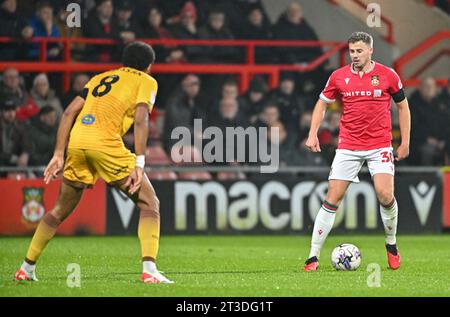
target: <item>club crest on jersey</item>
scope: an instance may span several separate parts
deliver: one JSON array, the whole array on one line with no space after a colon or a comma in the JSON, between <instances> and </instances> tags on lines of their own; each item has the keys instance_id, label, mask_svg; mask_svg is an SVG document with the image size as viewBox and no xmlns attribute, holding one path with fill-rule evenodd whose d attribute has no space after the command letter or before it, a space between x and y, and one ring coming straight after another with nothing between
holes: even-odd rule
<instances>
[{"instance_id":1,"label":"club crest on jersey","mask_svg":"<svg viewBox=\"0 0 450 317\"><path fill-rule=\"evenodd\" d=\"M82 123L88 125L92 124L93 122L94 124L95 118L93 115L89 114L88 114L84 116L83 117L81 120Z\"/></svg>"},{"instance_id":2,"label":"club crest on jersey","mask_svg":"<svg viewBox=\"0 0 450 317\"><path fill-rule=\"evenodd\" d=\"M348 84L350 79L351 78L346 78L344 79L346 84Z\"/></svg>"},{"instance_id":3,"label":"club crest on jersey","mask_svg":"<svg viewBox=\"0 0 450 317\"><path fill-rule=\"evenodd\" d=\"M28 223L34 224L40 221L44 214L45 210L43 203L43 194L44 188L37 188L31 187L33 188L23 188L23 195L22 216L23 220Z\"/></svg>"},{"instance_id":4,"label":"club crest on jersey","mask_svg":"<svg viewBox=\"0 0 450 317\"><path fill-rule=\"evenodd\" d=\"M371 77L371 82L372 86L375 86L379 85L380 81L379 83L379 76L377 75L375 75Z\"/></svg>"}]
</instances>

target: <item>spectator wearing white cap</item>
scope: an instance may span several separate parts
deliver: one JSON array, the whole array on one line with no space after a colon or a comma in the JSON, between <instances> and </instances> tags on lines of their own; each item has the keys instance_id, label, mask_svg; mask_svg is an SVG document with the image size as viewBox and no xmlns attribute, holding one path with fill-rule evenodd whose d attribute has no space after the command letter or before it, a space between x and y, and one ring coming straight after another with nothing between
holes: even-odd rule
<instances>
[{"instance_id":1,"label":"spectator wearing white cap","mask_svg":"<svg viewBox=\"0 0 450 317\"><path fill-rule=\"evenodd\" d=\"M33 82L33 86L31 90L31 96L38 107L41 109L46 105L52 106L55 110L57 114L58 118L60 118L62 114L63 110L61 106L60 100L56 96L54 90L50 89L49 81L47 75L43 73L40 73L34 78Z\"/></svg>"}]
</instances>

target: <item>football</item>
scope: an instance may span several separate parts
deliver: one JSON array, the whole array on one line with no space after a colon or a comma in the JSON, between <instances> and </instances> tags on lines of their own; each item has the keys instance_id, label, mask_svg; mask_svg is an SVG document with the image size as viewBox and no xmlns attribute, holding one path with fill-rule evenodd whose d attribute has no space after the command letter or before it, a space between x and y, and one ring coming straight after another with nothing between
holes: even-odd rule
<instances>
[{"instance_id":1,"label":"football","mask_svg":"<svg viewBox=\"0 0 450 317\"><path fill-rule=\"evenodd\" d=\"M355 245L351 244L339 244L332 252L331 259L332 265L336 270L349 271L358 269L361 263L361 254L359 250Z\"/></svg>"}]
</instances>

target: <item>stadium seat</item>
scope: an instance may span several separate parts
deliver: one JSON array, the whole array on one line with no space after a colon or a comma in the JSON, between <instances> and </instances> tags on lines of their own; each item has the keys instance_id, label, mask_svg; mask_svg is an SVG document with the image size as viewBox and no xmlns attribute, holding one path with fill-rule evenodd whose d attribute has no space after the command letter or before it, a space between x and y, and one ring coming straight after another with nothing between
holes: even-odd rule
<instances>
[{"instance_id":1,"label":"stadium seat","mask_svg":"<svg viewBox=\"0 0 450 317\"><path fill-rule=\"evenodd\" d=\"M171 149L171 158L175 164L180 165L202 164L202 156L200 152L195 146L187 145L180 146L176 145L174 145Z\"/></svg>"},{"instance_id":2,"label":"stadium seat","mask_svg":"<svg viewBox=\"0 0 450 317\"><path fill-rule=\"evenodd\" d=\"M168 165L172 164L171 160L169 158L162 147L159 145L151 145L153 146L148 146L146 149L146 164L153 165Z\"/></svg>"},{"instance_id":3,"label":"stadium seat","mask_svg":"<svg viewBox=\"0 0 450 317\"><path fill-rule=\"evenodd\" d=\"M8 179L23 180L28 178L26 173L9 172L7 175L7 177Z\"/></svg>"},{"instance_id":4,"label":"stadium seat","mask_svg":"<svg viewBox=\"0 0 450 317\"><path fill-rule=\"evenodd\" d=\"M149 129L149 139L152 141L159 141L161 140L161 136L163 132L163 127L164 121L165 111L160 109L154 109L151 116L152 118L150 122Z\"/></svg>"},{"instance_id":5,"label":"stadium seat","mask_svg":"<svg viewBox=\"0 0 450 317\"><path fill-rule=\"evenodd\" d=\"M178 179L187 180L211 180L212 178L211 174L209 172L203 171L199 171L201 172L182 172L178 173Z\"/></svg>"},{"instance_id":6,"label":"stadium seat","mask_svg":"<svg viewBox=\"0 0 450 317\"><path fill-rule=\"evenodd\" d=\"M240 172L218 172L217 175L217 179L220 180L239 180L246 179L246 175Z\"/></svg>"},{"instance_id":7,"label":"stadium seat","mask_svg":"<svg viewBox=\"0 0 450 317\"><path fill-rule=\"evenodd\" d=\"M152 172L148 172L146 173L149 179L152 180L176 180L177 178L177 174L171 171L154 171Z\"/></svg>"},{"instance_id":8,"label":"stadium seat","mask_svg":"<svg viewBox=\"0 0 450 317\"><path fill-rule=\"evenodd\" d=\"M202 164L202 156L199 150L195 146L187 145L180 146L174 145L171 150L171 158L176 165L183 166L197 166ZM204 171L198 171L194 172L178 172L178 179L187 180L211 180L212 178L211 173Z\"/></svg>"}]
</instances>

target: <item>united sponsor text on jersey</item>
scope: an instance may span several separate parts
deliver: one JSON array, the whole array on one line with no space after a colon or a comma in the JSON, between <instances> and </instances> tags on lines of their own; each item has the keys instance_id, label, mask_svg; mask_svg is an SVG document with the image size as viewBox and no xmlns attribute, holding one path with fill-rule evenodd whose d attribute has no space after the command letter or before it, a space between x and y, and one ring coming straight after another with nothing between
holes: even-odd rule
<instances>
[{"instance_id":1,"label":"united sponsor text on jersey","mask_svg":"<svg viewBox=\"0 0 450 317\"><path fill-rule=\"evenodd\" d=\"M381 96L381 89L375 89L377 90L369 91L341 91L341 95L344 97L351 97L368 96L368 97L372 96L376 98Z\"/></svg>"}]
</instances>

